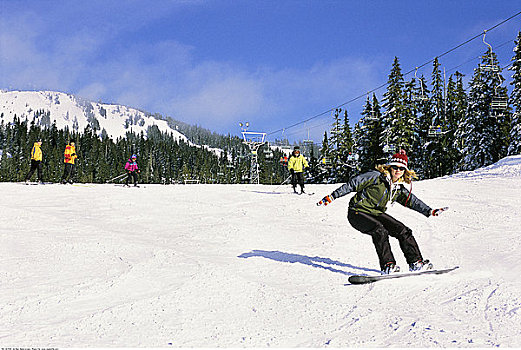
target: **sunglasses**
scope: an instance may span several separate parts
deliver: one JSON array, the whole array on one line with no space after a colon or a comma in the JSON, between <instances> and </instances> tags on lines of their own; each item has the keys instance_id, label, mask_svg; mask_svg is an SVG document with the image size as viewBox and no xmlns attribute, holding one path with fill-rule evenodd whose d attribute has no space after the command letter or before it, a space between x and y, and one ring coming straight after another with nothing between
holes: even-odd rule
<instances>
[{"instance_id":1,"label":"sunglasses","mask_svg":"<svg viewBox=\"0 0 521 350\"><path fill-rule=\"evenodd\" d=\"M405 171L406 169L405 167L401 167L394 165L392 165L391 168L395 170Z\"/></svg>"}]
</instances>

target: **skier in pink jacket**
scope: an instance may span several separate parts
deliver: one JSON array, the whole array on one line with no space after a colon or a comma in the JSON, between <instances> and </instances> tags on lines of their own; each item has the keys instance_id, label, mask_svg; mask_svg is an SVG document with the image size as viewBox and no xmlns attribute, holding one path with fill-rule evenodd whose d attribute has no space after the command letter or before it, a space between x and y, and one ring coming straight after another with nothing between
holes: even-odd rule
<instances>
[{"instance_id":1,"label":"skier in pink jacket","mask_svg":"<svg viewBox=\"0 0 521 350\"><path fill-rule=\"evenodd\" d=\"M127 162L125 166L125 170L126 170L128 175L126 181L125 185L129 187L129 182L132 177L135 186L137 187L137 175L140 171L139 172L138 166L136 162L137 157L134 153L131 157Z\"/></svg>"}]
</instances>

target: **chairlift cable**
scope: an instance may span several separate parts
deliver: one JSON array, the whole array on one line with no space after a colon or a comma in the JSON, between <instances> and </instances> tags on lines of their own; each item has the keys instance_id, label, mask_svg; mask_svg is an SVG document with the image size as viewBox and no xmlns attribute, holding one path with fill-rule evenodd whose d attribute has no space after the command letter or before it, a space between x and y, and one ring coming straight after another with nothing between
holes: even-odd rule
<instances>
[{"instance_id":1,"label":"chairlift cable","mask_svg":"<svg viewBox=\"0 0 521 350\"><path fill-rule=\"evenodd\" d=\"M502 21L478 34L471 38L448 50L428 61L403 74L404 77L410 74L416 70L416 69L421 68L431 63L436 59L444 56L452 52L476 39L480 37L485 33L491 31L516 17L521 15L521 10L515 14ZM310 121L333 111L338 108L342 107L355 101L363 97L368 93L376 92L389 84L386 82L373 89L368 91L368 92L355 97L335 107L329 109L323 112L312 116L302 121L292 124L292 125L269 132L267 135L271 135L277 133L286 129L289 129Z\"/></svg>"}]
</instances>

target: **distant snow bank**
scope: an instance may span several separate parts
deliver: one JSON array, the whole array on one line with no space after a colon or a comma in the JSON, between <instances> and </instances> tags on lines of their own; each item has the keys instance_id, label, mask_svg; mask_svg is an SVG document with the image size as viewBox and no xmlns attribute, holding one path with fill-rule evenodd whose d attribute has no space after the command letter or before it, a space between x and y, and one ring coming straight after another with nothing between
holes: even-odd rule
<instances>
[{"instance_id":1,"label":"distant snow bank","mask_svg":"<svg viewBox=\"0 0 521 350\"><path fill-rule=\"evenodd\" d=\"M446 178L475 178L492 177L496 178L501 177L503 178L508 177L521 177L521 155L515 155L506 157L495 163L486 167L481 168L471 171L463 172L449 176Z\"/></svg>"}]
</instances>

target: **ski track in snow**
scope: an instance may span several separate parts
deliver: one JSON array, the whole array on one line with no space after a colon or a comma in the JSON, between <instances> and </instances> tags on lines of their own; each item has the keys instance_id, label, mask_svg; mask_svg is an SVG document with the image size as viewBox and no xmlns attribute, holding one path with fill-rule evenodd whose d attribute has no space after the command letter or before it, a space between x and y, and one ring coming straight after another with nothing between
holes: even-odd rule
<instances>
[{"instance_id":1,"label":"ski track in snow","mask_svg":"<svg viewBox=\"0 0 521 350\"><path fill-rule=\"evenodd\" d=\"M504 169L497 165L489 172L480 169L479 177L463 175L417 182L413 192L432 207L450 206L450 210L435 218L428 218L397 205L389 207L389 213L412 228L423 254L439 268L459 265L460 269L445 275L414 277L359 286L349 285L347 279L351 274L377 274L377 259L370 238L352 229L345 218L349 195L325 207L317 207L314 203L340 185L307 185L313 196L294 196L289 186L237 185L150 185L136 189L108 185L76 186L53 185L29 186L1 182L0 226L0 344L4 347L424 347L521 347L521 284L518 279L521 246L519 242L521 177L511 169L521 163L509 160ZM406 264L395 239L391 239L394 253L403 270Z\"/></svg>"}]
</instances>

